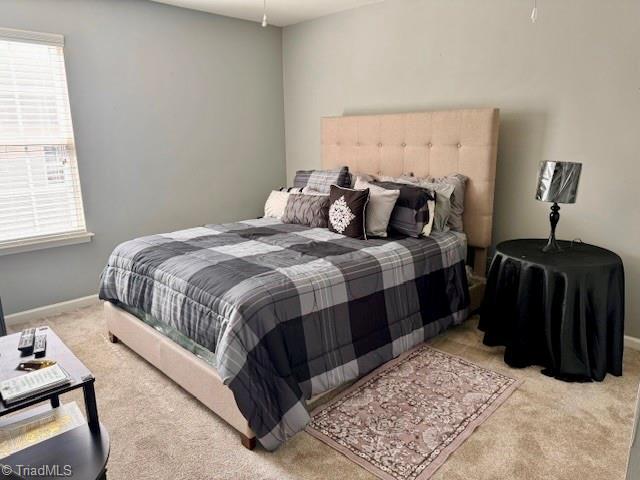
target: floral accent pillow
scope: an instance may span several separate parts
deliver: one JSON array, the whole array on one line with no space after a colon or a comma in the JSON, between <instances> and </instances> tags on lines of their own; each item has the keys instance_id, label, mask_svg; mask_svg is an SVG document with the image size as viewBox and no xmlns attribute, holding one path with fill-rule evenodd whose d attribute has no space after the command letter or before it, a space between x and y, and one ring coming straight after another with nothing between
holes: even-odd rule
<instances>
[{"instance_id":1,"label":"floral accent pillow","mask_svg":"<svg viewBox=\"0 0 640 480\"><path fill-rule=\"evenodd\" d=\"M328 228L332 231L352 238L361 239L366 239L365 221L366 215L366 208L369 201L369 189L359 190L331 185L330 190L329 199Z\"/></svg>"}]
</instances>

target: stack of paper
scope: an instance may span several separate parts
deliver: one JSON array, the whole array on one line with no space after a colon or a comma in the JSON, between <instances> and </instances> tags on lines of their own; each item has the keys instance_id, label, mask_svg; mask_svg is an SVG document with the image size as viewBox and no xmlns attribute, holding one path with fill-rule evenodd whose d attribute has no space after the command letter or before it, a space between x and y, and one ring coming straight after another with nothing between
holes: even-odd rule
<instances>
[{"instance_id":1,"label":"stack of paper","mask_svg":"<svg viewBox=\"0 0 640 480\"><path fill-rule=\"evenodd\" d=\"M6 404L14 403L54 388L70 383L70 377L58 364L51 366L0 382L0 394Z\"/></svg>"}]
</instances>

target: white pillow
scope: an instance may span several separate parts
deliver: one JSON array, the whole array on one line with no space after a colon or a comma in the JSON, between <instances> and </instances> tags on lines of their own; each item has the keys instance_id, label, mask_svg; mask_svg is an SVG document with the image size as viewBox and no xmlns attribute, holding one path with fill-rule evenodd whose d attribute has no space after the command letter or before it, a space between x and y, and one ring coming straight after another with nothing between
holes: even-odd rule
<instances>
[{"instance_id":1,"label":"white pillow","mask_svg":"<svg viewBox=\"0 0 640 480\"><path fill-rule=\"evenodd\" d=\"M369 202L366 208L365 216L366 236L387 237L387 229L391 213L400 194L400 190L390 190L377 186L365 181L359 177L357 177L354 185L354 189L359 190L369 189L370 193Z\"/></svg>"},{"instance_id":2,"label":"white pillow","mask_svg":"<svg viewBox=\"0 0 640 480\"><path fill-rule=\"evenodd\" d=\"M265 204L264 209L264 217L271 217L280 219L283 215L289 196L289 192L282 191L278 191L274 190L270 194Z\"/></svg>"},{"instance_id":3,"label":"white pillow","mask_svg":"<svg viewBox=\"0 0 640 480\"><path fill-rule=\"evenodd\" d=\"M352 188L355 184L355 182L358 177L362 180L368 182L372 182L378 179L377 178L377 177L366 173L356 172L350 172L351 178Z\"/></svg>"},{"instance_id":4,"label":"white pillow","mask_svg":"<svg viewBox=\"0 0 640 480\"><path fill-rule=\"evenodd\" d=\"M399 183L411 185L416 185L421 182L421 178L410 175L402 175L398 177L389 176L381 175L376 175L375 180L382 182L386 182Z\"/></svg>"}]
</instances>

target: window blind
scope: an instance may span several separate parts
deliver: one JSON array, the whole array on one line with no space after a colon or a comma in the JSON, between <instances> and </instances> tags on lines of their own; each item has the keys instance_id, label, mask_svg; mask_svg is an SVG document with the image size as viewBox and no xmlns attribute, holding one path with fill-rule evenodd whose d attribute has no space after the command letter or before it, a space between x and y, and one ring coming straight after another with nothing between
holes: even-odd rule
<instances>
[{"instance_id":1,"label":"window blind","mask_svg":"<svg viewBox=\"0 0 640 480\"><path fill-rule=\"evenodd\" d=\"M84 213L76 157L66 78L62 36L5 29L0 29L0 246L25 240L31 241L43 237L86 232Z\"/></svg>"}]
</instances>

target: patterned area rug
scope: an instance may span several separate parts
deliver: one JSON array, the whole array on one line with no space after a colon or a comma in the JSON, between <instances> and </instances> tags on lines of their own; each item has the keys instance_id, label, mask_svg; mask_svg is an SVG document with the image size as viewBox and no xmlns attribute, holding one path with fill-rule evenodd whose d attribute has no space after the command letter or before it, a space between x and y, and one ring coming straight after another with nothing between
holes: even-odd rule
<instances>
[{"instance_id":1,"label":"patterned area rug","mask_svg":"<svg viewBox=\"0 0 640 480\"><path fill-rule=\"evenodd\" d=\"M390 362L361 379L337 398L315 410L307 432L344 454L348 458L384 480L426 480L446 461L447 457L471 435L476 427L486 420L508 397L521 382L502 374L479 366L465 360L422 345Z\"/></svg>"}]
</instances>

